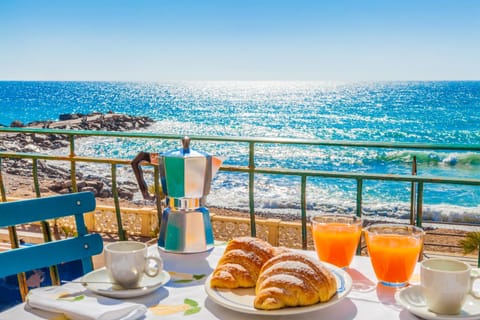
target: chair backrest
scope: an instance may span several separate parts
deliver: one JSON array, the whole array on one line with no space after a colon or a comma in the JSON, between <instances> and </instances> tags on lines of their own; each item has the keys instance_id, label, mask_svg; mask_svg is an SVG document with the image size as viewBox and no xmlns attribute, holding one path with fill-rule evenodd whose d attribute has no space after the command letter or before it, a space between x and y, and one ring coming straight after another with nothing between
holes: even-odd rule
<instances>
[{"instance_id":1,"label":"chair backrest","mask_svg":"<svg viewBox=\"0 0 480 320\"><path fill-rule=\"evenodd\" d=\"M49 220L74 215L77 231L76 237L26 246L5 251L0 253L0 277L19 273L76 260L82 260L83 274L93 270L92 256L102 253L103 247L103 240L99 234L88 234L84 219L84 213L90 212L95 209L95 199L92 192L80 192L69 194L0 203L0 227L12 227L17 225Z\"/></svg>"}]
</instances>

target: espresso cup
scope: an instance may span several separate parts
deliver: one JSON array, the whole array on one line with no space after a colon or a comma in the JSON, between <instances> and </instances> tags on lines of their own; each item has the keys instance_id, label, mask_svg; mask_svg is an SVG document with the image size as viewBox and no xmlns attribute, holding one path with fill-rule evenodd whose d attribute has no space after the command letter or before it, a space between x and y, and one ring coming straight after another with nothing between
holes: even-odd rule
<instances>
[{"instance_id":1,"label":"espresso cup","mask_svg":"<svg viewBox=\"0 0 480 320\"><path fill-rule=\"evenodd\" d=\"M138 287L140 282L144 275L151 277L155 277L162 269L162 260L158 257L152 256L148 256L148 248L145 243L134 241L120 241L111 243L104 246L104 256L106 269L109 277L112 282L126 289L130 289Z\"/></svg>"},{"instance_id":2,"label":"espresso cup","mask_svg":"<svg viewBox=\"0 0 480 320\"><path fill-rule=\"evenodd\" d=\"M480 298L480 293L474 292L472 289L474 281L480 278L480 275L472 272L470 265L462 261L448 258L434 258L426 260L421 263L420 273L421 277L421 289L426 303L430 311L440 314L452 315L460 313L462 307L466 299L469 293L476 298Z\"/></svg>"}]
</instances>

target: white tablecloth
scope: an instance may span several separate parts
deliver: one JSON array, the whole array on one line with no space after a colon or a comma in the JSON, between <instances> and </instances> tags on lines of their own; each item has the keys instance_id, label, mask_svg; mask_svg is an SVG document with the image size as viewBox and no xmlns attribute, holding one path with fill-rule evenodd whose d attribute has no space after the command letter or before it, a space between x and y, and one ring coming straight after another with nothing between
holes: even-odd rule
<instances>
[{"instance_id":1,"label":"white tablecloth","mask_svg":"<svg viewBox=\"0 0 480 320\"><path fill-rule=\"evenodd\" d=\"M204 290L206 276L198 280L189 277L189 275L209 275L215 267L225 248L224 246L216 246L212 251L198 254L174 254L161 252L165 270L172 272L173 279L164 286L146 296L128 300L144 304L149 308L145 319L181 319L185 316L185 320L202 319L240 319L244 320L253 319L328 319L345 320L354 319L363 320L418 319L396 303L394 296L396 289L378 285L370 263L370 258L357 256L352 263L351 267L346 270L351 276L353 280L353 288L349 295L341 301L334 305L314 312L296 315L272 316L262 316L235 312L218 305L209 298ZM37 311L33 311L23 303L0 314L0 319L4 320L37 319L53 319L52 315ZM197 302L199 307L194 314L185 315L181 307L186 299ZM158 311L164 308L172 313L168 315L159 315ZM306 251L307 254L316 255L314 251ZM64 286L73 286L78 284L69 283ZM153 250L157 248L149 248Z\"/></svg>"}]
</instances>

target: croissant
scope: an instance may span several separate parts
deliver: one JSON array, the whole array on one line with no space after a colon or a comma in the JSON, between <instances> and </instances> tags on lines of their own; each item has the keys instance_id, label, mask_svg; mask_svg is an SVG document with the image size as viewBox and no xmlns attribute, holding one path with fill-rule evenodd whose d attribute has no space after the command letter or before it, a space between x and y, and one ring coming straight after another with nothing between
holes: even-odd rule
<instances>
[{"instance_id":1,"label":"croissant","mask_svg":"<svg viewBox=\"0 0 480 320\"><path fill-rule=\"evenodd\" d=\"M280 254L266 262L262 268L256 284L254 307L258 309L272 310L286 307L305 306L328 301L336 294L337 288L336 280L332 272L316 260L300 253L292 251Z\"/></svg>"},{"instance_id":2,"label":"croissant","mask_svg":"<svg viewBox=\"0 0 480 320\"><path fill-rule=\"evenodd\" d=\"M224 253L213 272L210 283L211 287L224 288L247 288L254 287L260 273L260 270L264 263L274 256L275 252L274 247L264 240L252 237L239 237L229 241L227 245Z\"/></svg>"}]
</instances>

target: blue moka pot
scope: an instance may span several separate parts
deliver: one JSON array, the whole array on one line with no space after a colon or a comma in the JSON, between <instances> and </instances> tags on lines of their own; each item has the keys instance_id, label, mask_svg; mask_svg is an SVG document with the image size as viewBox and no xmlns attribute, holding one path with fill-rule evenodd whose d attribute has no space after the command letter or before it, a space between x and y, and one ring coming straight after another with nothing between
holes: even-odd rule
<instances>
[{"instance_id":1,"label":"blue moka pot","mask_svg":"<svg viewBox=\"0 0 480 320\"><path fill-rule=\"evenodd\" d=\"M159 154L141 152L131 163L144 198L149 199L153 198L149 193L141 170L140 161L146 161L158 165L163 193L166 197L166 207L162 213L158 242L158 246L165 251L181 253L194 253L206 251L213 247L214 242L212 226L208 209L204 206L206 197L209 192L212 179L218 171L222 163L221 159L208 154L190 149L190 140L187 136L182 139L183 148Z\"/></svg>"}]
</instances>

